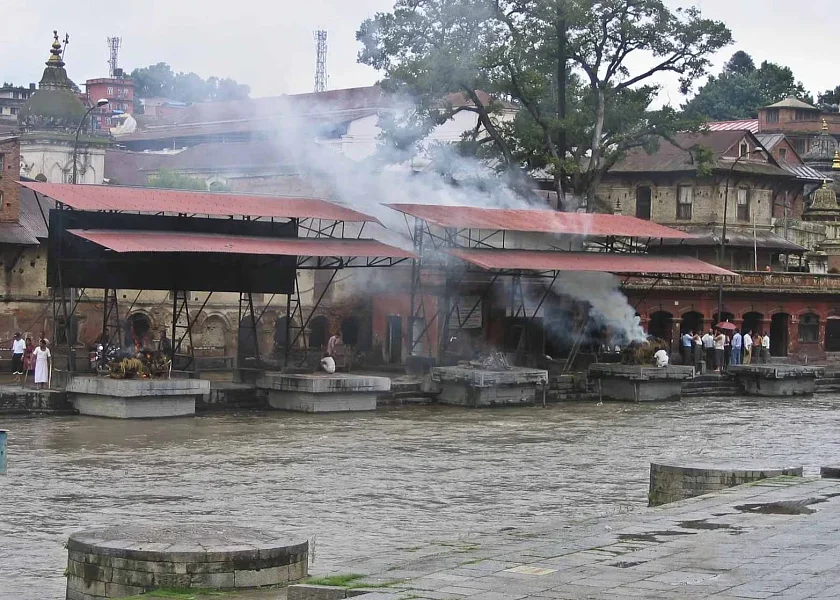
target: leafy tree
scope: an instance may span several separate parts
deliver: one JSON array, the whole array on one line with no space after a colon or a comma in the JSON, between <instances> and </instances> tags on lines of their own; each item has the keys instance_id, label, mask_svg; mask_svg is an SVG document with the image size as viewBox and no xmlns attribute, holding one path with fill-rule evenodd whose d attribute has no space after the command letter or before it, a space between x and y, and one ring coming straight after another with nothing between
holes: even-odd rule
<instances>
[{"instance_id":1,"label":"leafy tree","mask_svg":"<svg viewBox=\"0 0 840 600\"><path fill-rule=\"evenodd\" d=\"M818 94L818 103L823 110L828 110L833 112L837 112L840 105L840 85L831 90L826 90L825 92Z\"/></svg>"},{"instance_id":2,"label":"leafy tree","mask_svg":"<svg viewBox=\"0 0 840 600\"><path fill-rule=\"evenodd\" d=\"M687 116L707 118L713 120L730 120L755 118L759 108L778 102L789 96L794 96L812 104L814 100L807 94L802 83L796 81L790 68L766 61L756 68L752 58L744 52L738 51L730 60L719 75L710 77L707 82L683 108Z\"/></svg>"},{"instance_id":3,"label":"leafy tree","mask_svg":"<svg viewBox=\"0 0 840 600\"><path fill-rule=\"evenodd\" d=\"M684 91L708 69L710 56L732 40L725 24L703 18L697 8L669 10L662 0L398 0L392 13L380 13L361 24L356 38L364 44L358 60L384 72L384 87L408 94L417 106L416 112L386 124L383 144L392 149L410 151L439 123L462 111L475 112L478 126L464 138L459 150L493 160L501 172L518 182L524 172L550 176L564 206L566 190L591 202L601 177L626 151L639 146L652 147L658 138L698 123L687 123L673 108L649 109L660 88L652 80L663 72L678 74ZM501 101L511 102L517 117L511 121L499 117L511 107ZM453 102L451 94L457 94L469 102ZM477 90L486 90L495 101L480 95Z\"/></svg>"},{"instance_id":4,"label":"leafy tree","mask_svg":"<svg viewBox=\"0 0 840 600\"><path fill-rule=\"evenodd\" d=\"M136 98L164 97L184 102L220 101L243 99L248 97L250 92L249 86L237 83L234 79L226 78L222 79L212 76L205 80L195 73L175 73L168 64L162 62L143 68L135 68L130 75L135 84L135 94Z\"/></svg>"},{"instance_id":5,"label":"leafy tree","mask_svg":"<svg viewBox=\"0 0 840 600\"><path fill-rule=\"evenodd\" d=\"M195 190L206 191L209 189L205 180L201 178L189 176L174 170L168 169L161 169L147 178L147 187L188 190ZM230 191L229 187L216 183L213 186L212 191Z\"/></svg>"}]
</instances>

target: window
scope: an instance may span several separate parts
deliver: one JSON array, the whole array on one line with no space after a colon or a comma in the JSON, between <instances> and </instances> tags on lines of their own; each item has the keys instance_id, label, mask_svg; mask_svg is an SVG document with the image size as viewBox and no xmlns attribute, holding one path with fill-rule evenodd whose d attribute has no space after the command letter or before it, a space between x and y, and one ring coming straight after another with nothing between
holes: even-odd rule
<instances>
[{"instance_id":1,"label":"window","mask_svg":"<svg viewBox=\"0 0 840 600\"><path fill-rule=\"evenodd\" d=\"M799 324L799 342L814 343L818 342L819 336L819 316L809 313L801 316Z\"/></svg>"},{"instance_id":2,"label":"window","mask_svg":"<svg viewBox=\"0 0 840 600\"><path fill-rule=\"evenodd\" d=\"M769 123L779 123L779 109L769 109L766 114L766 121Z\"/></svg>"},{"instance_id":3,"label":"window","mask_svg":"<svg viewBox=\"0 0 840 600\"><path fill-rule=\"evenodd\" d=\"M107 95L109 96L113 96L114 92L113 91L113 87L108 87L107 90Z\"/></svg>"},{"instance_id":4,"label":"window","mask_svg":"<svg viewBox=\"0 0 840 600\"><path fill-rule=\"evenodd\" d=\"M739 155L742 157L746 157L749 153L749 147L747 143L741 143L740 146L739 151Z\"/></svg>"},{"instance_id":5,"label":"window","mask_svg":"<svg viewBox=\"0 0 840 600\"><path fill-rule=\"evenodd\" d=\"M4 169L5 161L5 154L1 153L0 154L0 174L2 174L2 170Z\"/></svg>"},{"instance_id":6,"label":"window","mask_svg":"<svg viewBox=\"0 0 840 600\"><path fill-rule=\"evenodd\" d=\"M747 188L737 188L737 219L740 220L749 221L750 217L750 190Z\"/></svg>"},{"instance_id":7,"label":"window","mask_svg":"<svg viewBox=\"0 0 840 600\"><path fill-rule=\"evenodd\" d=\"M806 121L817 120L818 116L818 113L814 111L802 109L797 109L794 113L794 121Z\"/></svg>"},{"instance_id":8,"label":"window","mask_svg":"<svg viewBox=\"0 0 840 600\"><path fill-rule=\"evenodd\" d=\"M794 139L793 143L796 150L800 155L806 152L806 140L802 139Z\"/></svg>"},{"instance_id":9,"label":"window","mask_svg":"<svg viewBox=\"0 0 840 600\"><path fill-rule=\"evenodd\" d=\"M784 147L779 150L779 156L781 161L786 161L787 155L787 151Z\"/></svg>"},{"instance_id":10,"label":"window","mask_svg":"<svg viewBox=\"0 0 840 600\"><path fill-rule=\"evenodd\" d=\"M677 213L675 218L688 220L692 219L693 188L687 185L678 186Z\"/></svg>"}]
</instances>

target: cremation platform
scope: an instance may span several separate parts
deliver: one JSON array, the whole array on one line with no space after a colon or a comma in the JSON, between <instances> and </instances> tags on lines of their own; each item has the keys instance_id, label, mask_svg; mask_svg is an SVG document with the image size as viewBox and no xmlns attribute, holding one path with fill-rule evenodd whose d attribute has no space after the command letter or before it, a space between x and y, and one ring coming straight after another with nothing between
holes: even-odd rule
<instances>
[{"instance_id":1,"label":"cremation platform","mask_svg":"<svg viewBox=\"0 0 840 600\"><path fill-rule=\"evenodd\" d=\"M210 382L205 380L191 379L114 379L106 377L72 377L68 382L66 388L68 399L80 414L94 416L124 419L190 416L195 414L196 396L209 394Z\"/></svg>"},{"instance_id":2,"label":"cremation platform","mask_svg":"<svg viewBox=\"0 0 840 600\"><path fill-rule=\"evenodd\" d=\"M256 385L258 389L268 390L269 405L274 409L305 412L328 412L371 411L376 409L377 397L381 393L390 391L391 381L386 377L348 374L344 373L320 374L265 373L257 379Z\"/></svg>"},{"instance_id":3,"label":"cremation platform","mask_svg":"<svg viewBox=\"0 0 840 600\"><path fill-rule=\"evenodd\" d=\"M746 394L771 397L804 396L813 395L816 387L816 378L824 375L824 367L811 367L792 365L750 365L729 366L728 372L734 376L736 383Z\"/></svg>"},{"instance_id":4,"label":"cremation platform","mask_svg":"<svg viewBox=\"0 0 840 600\"><path fill-rule=\"evenodd\" d=\"M588 374L589 379L597 381L596 391L601 400L633 402L652 402L679 401L681 396L682 381L694 378L695 371L693 366L671 366L661 367L633 365L597 363L590 366Z\"/></svg>"},{"instance_id":5,"label":"cremation platform","mask_svg":"<svg viewBox=\"0 0 840 600\"><path fill-rule=\"evenodd\" d=\"M530 404L535 403L537 387L546 386L548 381L548 370L514 367L504 370L489 370L467 367L452 366L431 368L431 379L436 385L439 391L437 398L440 403L460 406L479 407Z\"/></svg>"}]
</instances>

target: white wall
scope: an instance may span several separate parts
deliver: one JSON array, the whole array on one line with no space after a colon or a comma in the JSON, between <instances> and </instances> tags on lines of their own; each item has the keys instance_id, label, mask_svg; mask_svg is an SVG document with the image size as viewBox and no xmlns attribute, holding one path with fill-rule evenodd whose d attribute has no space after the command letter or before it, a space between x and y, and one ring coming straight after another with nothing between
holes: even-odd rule
<instances>
[{"instance_id":1,"label":"white wall","mask_svg":"<svg viewBox=\"0 0 840 600\"><path fill-rule=\"evenodd\" d=\"M72 145L58 144L52 144L44 142L28 142L21 140L21 175L32 178L40 174L45 175L49 183L70 183L72 178ZM78 150L78 165L77 182L81 184L99 184L103 182L105 154L104 146L88 147L81 146Z\"/></svg>"}]
</instances>

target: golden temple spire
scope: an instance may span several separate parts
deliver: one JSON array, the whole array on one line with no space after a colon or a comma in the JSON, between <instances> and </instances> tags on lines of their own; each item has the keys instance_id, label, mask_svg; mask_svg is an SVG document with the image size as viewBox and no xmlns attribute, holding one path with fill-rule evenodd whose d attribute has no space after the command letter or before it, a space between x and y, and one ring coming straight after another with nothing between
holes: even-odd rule
<instances>
[{"instance_id":1,"label":"golden temple spire","mask_svg":"<svg viewBox=\"0 0 840 600\"><path fill-rule=\"evenodd\" d=\"M65 64L62 58L62 47L58 35L57 30L54 30L54 40L51 46L49 59L46 63L47 66L63 67Z\"/></svg>"},{"instance_id":2,"label":"golden temple spire","mask_svg":"<svg viewBox=\"0 0 840 600\"><path fill-rule=\"evenodd\" d=\"M834 154L834 155L832 163L832 170L840 170L840 150L836 150Z\"/></svg>"},{"instance_id":3,"label":"golden temple spire","mask_svg":"<svg viewBox=\"0 0 840 600\"><path fill-rule=\"evenodd\" d=\"M825 133L827 133L829 128L828 129L828 125L826 119L822 119L822 131Z\"/></svg>"}]
</instances>

